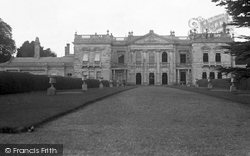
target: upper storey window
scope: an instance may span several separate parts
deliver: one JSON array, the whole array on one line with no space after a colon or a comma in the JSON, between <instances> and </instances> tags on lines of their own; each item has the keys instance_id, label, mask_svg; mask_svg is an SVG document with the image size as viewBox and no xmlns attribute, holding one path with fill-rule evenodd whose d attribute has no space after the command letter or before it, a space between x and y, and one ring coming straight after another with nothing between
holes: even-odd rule
<instances>
[{"instance_id":1,"label":"upper storey window","mask_svg":"<svg viewBox=\"0 0 250 156\"><path fill-rule=\"evenodd\" d=\"M180 54L180 63L186 63L186 54Z\"/></svg>"},{"instance_id":2,"label":"upper storey window","mask_svg":"<svg viewBox=\"0 0 250 156\"><path fill-rule=\"evenodd\" d=\"M203 53L203 62L208 62L209 61L208 57L208 53Z\"/></svg>"},{"instance_id":3,"label":"upper storey window","mask_svg":"<svg viewBox=\"0 0 250 156\"><path fill-rule=\"evenodd\" d=\"M100 60L100 53L96 53L95 56L95 60L94 58L95 62L99 62Z\"/></svg>"},{"instance_id":4,"label":"upper storey window","mask_svg":"<svg viewBox=\"0 0 250 156\"><path fill-rule=\"evenodd\" d=\"M120 54L119 56L118 54L118 64L124 64L125 60L124 62L125 57L124 59L124 54Z\"/></svg>"},{"instance_id":5,"label":"upper storey window","mask_svg":"<svg viewBox=\"0 0 250 156\"><path fill-rule=\"evenodd\" d=\"M155 53L151 52L149 54L149 63L155 63L154 58L154 54Z\"/></svg>"},{"instance_id":6,"label":"upper storey window","mask_svg":"<svg viewBox=\"0 0 250 156\"><path fill-rule=\"evenodd\" d=\"M166 52L163 52L162 55L162 62L168 62L168 56Z\"/></svg>"},{"instance_id":7,"label":"upper storey window","mask_svg":"<svg viewBox=\"0 0 250 156\"><path fill-rule=\"evenodd\" d=\"M220 53L216 53L215 58L216 63L217 62L221 62L221 54Z\"/></svg>"},{"instance_id":8,"label":"upper storey window","mask_svg":"<svg viewBox=\"0 0 250 156\"><path fill-rule=\"evenodd\" d=\"M83 55L83 60L81 60L85 62L88 61L88 54L86 53L84 54Z\"/></svg>"}]
</instances>

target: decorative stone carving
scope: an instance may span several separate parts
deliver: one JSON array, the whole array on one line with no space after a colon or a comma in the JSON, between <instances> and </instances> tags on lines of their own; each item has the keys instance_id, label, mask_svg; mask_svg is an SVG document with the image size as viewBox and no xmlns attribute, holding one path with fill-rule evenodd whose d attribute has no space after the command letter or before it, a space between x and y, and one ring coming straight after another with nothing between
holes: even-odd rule
<instances>
[{"instance_id":1,"label":"decorative stone carving","mask_svg":"<svg viewBox=\"0 0 250 156\"><path fill-rule=\"evenodd\" d=\"M154 35L150 35L150 36L143 38L142 39L135 42L136 43L170 43L165 40Z\"/></svg>"}]
</instances>

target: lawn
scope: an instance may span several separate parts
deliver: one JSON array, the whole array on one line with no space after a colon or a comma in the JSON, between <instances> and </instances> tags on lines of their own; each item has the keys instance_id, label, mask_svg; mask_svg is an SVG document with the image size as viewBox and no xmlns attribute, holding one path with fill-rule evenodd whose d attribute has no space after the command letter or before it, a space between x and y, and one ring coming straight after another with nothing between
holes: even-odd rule
<instances>
[{"instance_id":1,"label":"lawn","mask_svg":"<svg viewBox=\"0 0 250 156\"><path fill-rule=\"evenodd\" d=\"M47 91L17 94L5 95L0 95L0 102L1 100L0 109L0 133L13 133L17 132L26 131L32 126L36 127L44 123L61 116L76 110L93 102L114 94L130 89L135 88L131 86L127 86L125 87L118 87L108 88L104 87L103 89L96 88L94 89L90 89L86 92L81 92L81 90L76 90L60 91L57 95L53 96L47 96Z\"/></svg>"},{"instance_id":2,"label":"lawn","mask_svg":"<svg viewBox=\"0 0 250 156\"><path fill-rule=\"evenodd\" d=\"M228 90L224 88L214 88L210 89L210 90L205 87L202 87L196 88L192 86L187 87L189 86L175 85L177 86L167 86L169 87L190 91L196 92L208 95L215 97L221 98L224 99L241 103L246 104L250 106L250 91L248 90L239 90L235 92L231 92Z\"/></svg>"}]
</instances>

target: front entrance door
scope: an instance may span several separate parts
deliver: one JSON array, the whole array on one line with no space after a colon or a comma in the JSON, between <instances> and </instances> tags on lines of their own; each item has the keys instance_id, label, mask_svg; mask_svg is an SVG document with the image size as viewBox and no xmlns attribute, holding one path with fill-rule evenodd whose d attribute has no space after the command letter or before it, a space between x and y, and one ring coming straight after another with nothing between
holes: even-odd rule
<instances>
[{"instance_id":1,"label":"front entrance door","mask_svg":"<svg viewBox=\"0 0 250 156\"><path fill-rule=\"evenodd\" d=\"M141 73L136 73L136 85L141 85Z\"/></svg>"},{"instance_id":2,"label":"front entrance door","mask_svg":"<svg viewBox=\"0 0 250 156\"><path fill-rule=\"evenodd\" d=\"M180 83L182 84L186 84L186 72L180 72Z\"/></svg>"},{"instance_id":3,"label":"front entrance door","mask_svg":"<svg viewBox=\"0 0 250 156\"><path fill-rule=\"evenodd\" d=\"M149 83L150 85L154 85L154 73L149 73Z\"/></svg>"},{"instance_id":4,"label":"front entrance door","mask_svg":"<svg viewBox=\"0 0 250 156\"><path fill-rule=\"evenodd\" d=\"M168 84L168 77L167 73L162 73L162 84L164 85Z\"/></svg>"}]
</instances>

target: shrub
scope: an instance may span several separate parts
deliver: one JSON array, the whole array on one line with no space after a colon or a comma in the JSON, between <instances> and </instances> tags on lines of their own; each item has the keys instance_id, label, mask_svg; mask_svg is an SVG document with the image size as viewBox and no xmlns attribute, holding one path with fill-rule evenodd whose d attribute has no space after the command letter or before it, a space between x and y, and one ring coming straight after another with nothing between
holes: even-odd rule
<instances>
[{"instance_id":1,"label":"shrub","mask_svg":"<svg viewBox=\"0 0 250 156\"><path fill-rule=\"evenodd\" d=\"M49 77L46 75L35 75L27 73L13 72L0 72L0 94L7 94L20 93L34 91L45 91L51 86L49 83ZM83 83L81 78L56 77L56 84L54 84L55 88L58 90L77 89L81 89ZM93 79L88 79L84 81L88 86L88 88L98 88L100 83L99 80ZM105 87L109 87L109 81L105 80L101 81Z\"/></svg>"},{"instance_id":2,"label":"shrub","mask_svg":"<svg viewBox=\"0 0 250 156\"><path fill-rule=\"evenodd\" d=\"M0 72L0 94L4 94L19 93L27 92L32 91L32 87L34 82L32 78L32 75L27 73L23 73L9 72Z\"/></svg>"}]
</instances>

